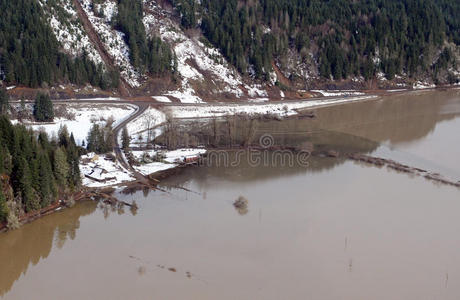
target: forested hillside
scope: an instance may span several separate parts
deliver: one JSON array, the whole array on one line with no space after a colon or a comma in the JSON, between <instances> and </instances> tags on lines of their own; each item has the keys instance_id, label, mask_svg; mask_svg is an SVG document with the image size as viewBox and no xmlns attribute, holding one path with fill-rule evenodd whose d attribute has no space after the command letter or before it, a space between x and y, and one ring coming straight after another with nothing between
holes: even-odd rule
<instances>
[{"instance_id":1,"label":"forested hillside","mask_svg":"<svg viewBox=\"0 0 460 300\"><path fill-rule=\"evenodd\" d=\"M35 133L22 125L14 125L4 116L0 114L0 224L8 220L10 226L17 225L18 217L24 214L38 210L45 207L58 200L59 195L72 191L80 185L79 150L75 143L73 136L69 134L65 126L60 130L57 139L50 139L45 132Z\"/></svg>"},{"instance_id":2,"label":"forested hillside","mask_svg":"<svg viewBox=\"0 0 460 300\"><path fill-rule=\"evenodd\" d=\"M367 83L378 82L374 87L410 87L421 81L426 86L434 84L450 84L460 81L460 3L455 0L374 0L362 1L334 0L52 0L0 0L0 81L7 86L15 85L36 88L65 87L72 83L80 87L72 86L73 92L80 92L82 86L90 86L113 92L117 87L125 92L127 87L134 95L165 95L186 101L200 101L201 97L212 98L218 95L231 98L266 96L274 93L284 97L280 90L291 91L317 88L346 81L356 83L352 88L367 88Z\"/></svg>"},{"instance_id":3,"label":"forested hillside","mask_svg":"<svg viewBox=\"0 0 460 300\"><path fill-rule=\"evenodd\" d=\"M309 60L310 53L318 63L320 75L325 78L341 79L361 75L366 79L370 79L380 71L384 73L387 79L393 79L396 74L407 74L413 77L428 73L436 77L439 69L448 69L453 61L452 48L447 46L446 42L452 42L459 46L459 19L460 11L458 1L452 0L410 0L406 1L392 0L351 1L345 0L326 1L316 0L259 0L249 1L227 0L202 0L200 5L192 0L175 0L182 17L182 24L189 28L200 27L209 41L222 50L223 54L243 73L252 73L258 78L268 79L268 74L272 69L271 63L274 59L282 68L288 51L294 51L299 55L301 60ZM437 60L443 50L449 61Z\"/></svg>"},{"instance_id":4,"label":"forested hillside","mask_svg":"<svg viewBox=\"0 0 460 300\"><path fill-rule=\"evenodd\" d=\"M105 88L117 86L112 77L105 73L101 65L97 65L88 59L86 54L74 58L60 51L60 45L47 22L42 8L37 0L20 0L16 1L0 0L0 9L1 13L0 24L0 78L8 84L19 84L31 87L37 87L60 83L73 83L81 85L88 83L94 86Z\"/></svg>"},{"instance_id":5,"label":"forested hillside","mask_svg":"<svg viewBox=\"0 0 460 300\"><path fill-rule=\"evenodd\" d=\"M125 34L125 39L130 49L130 59L134 67L142 73L148 72L153 75L159 75L167 73L171 71L173 66L173 56L169 46L156 37L147 39L145 28L143 22L143 5L141 0L118 0L118 13L116 21L116 28Z\"/></svg>"}]
</instances>

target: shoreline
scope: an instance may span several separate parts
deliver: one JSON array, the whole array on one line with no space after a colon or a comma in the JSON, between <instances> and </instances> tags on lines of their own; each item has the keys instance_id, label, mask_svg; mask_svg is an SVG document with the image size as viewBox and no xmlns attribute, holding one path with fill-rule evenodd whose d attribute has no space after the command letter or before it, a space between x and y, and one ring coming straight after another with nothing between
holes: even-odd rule
<instances>
[{"instance_id":1,"label":"shoreline","mask_svg":"<svg viewBox=\"0 0 460 300\"><path fill-rule=\"evenodd\" d=\"M380 99L384 99L389 96L426 92L433 92L437 90L450 90L459 89L459 86L450 86L448 87L439 87L426 89L387 91L380 91L380 93L360 95L361 96L325 97L319 97L300 100L288 100L278 101L281 103L302 103L322 100L330 103L322 103L314 104L309 107L294 110L298 113L293 115L284 116L283 119L298 118L301 114L298 112L304 112L320 108L364 102ZM69 195L69 198L74 198L74 202L91 201L95 201L90 197L84 195L99 193L105 189L112 188L119 190L123 188L132 188L137 189L150 186L144 182L143 184L138 178L136 180L112 184L110 185L95 187L90 187L82 185L81 189ZM60 200L38 211L26 214L19 218L21 226L32 222L40 218L62 210L69 207L64 200ZM156 182L149 187L157 191L156 186L162 180L167 179L177 174L186 168L190 167L190 165L175 165L170 168L145 175L138 173L148 181ZM269 101L260 103L222 103L188 104L184 105L180 104L172 104L164 106L226 106L231 105L237 107L241 105L261 106L273 104L273 102ZM201 119L206 120L218 118L220 116L211 116L209 117L197 117L193 118L187 117L174 119ZM129 121L133 121L140 116L137 111L127 118ZM0 233L8 231L6 223L0 225ZM133 103L120 100L116 101L121 104L126 103ZM258 116L266 116L269 114L262 114ZM211 151L214 149L203 148ZM116 140L118 135L115 135Z\"/></svg>"}]
</instances>

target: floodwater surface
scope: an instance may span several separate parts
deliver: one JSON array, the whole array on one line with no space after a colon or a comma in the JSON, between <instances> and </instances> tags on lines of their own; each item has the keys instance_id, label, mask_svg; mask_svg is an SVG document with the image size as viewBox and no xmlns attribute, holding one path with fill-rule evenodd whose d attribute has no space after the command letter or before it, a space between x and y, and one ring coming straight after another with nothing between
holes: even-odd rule
<instances>
[{"instance_id":1,"label":"floodwater surface","mask_svg":"<svg viewBox=\"0 0 460 300\"><path fill-rule=\"evenodd\" d=\"M433 183L423 178L338 158L311 156L305 164L271 164L245 159L251 154L228 152L229 162L239 157L238 164L224 166L218 163L188 169L161 183L164 192L143 191L118 197L126 201L137 200L139 211L122 210L88 202L43 218L14 231L0 235L0 298L9 299L412 299L460 299L460 189ZM441 174L455 181L460 180L460 90L451 90L397 95L360 103L318 109L314 120L305 119L259 124L257 130L259 135L268 134L276 140L312 144L315 150L336 150L342 153L355 152L384 157ZM247 209L234 209L233 202L241 196L249 200ZM274 155L263 151L260 155Z\"/></svg>"}]
</instances>

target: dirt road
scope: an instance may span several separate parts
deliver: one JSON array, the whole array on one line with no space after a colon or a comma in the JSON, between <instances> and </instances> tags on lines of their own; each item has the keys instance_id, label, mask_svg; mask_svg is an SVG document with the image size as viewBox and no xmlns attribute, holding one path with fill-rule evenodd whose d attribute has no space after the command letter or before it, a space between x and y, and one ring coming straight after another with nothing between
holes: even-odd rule
<instances>
[{"instance_id":1,"label":"dirt road","mask_svg":"<svg viewBox=\"0 0 460 300\"><path fill-rule=\"evenodd\" d=\"M116 157L120 164L126 169L132 172L133 175L139 180L144 178L144 176L136 171L129 163L125 161L121 148L119 144L119 140L118 138L122 130L127 124L135 119L144 113L149 107L149 103L136 103L138 110L125 120L116 126L113 130L113 138L114 136L113 146Z\"/></svg>"}]
</instances>

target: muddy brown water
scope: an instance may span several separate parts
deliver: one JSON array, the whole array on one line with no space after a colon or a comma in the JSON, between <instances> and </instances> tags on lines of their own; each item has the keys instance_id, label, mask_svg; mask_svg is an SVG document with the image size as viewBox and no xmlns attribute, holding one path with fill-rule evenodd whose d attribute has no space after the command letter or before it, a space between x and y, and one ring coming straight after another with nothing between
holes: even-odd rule
<instances>
[{"instance_id":1,"label":"muddy brown water","mask_svg":"<svg viewBox=\"0 0 460 300\"><path fill-rule=\"evenodd\" d=\"M168 192L138 192L131 195L119 195L126 201L136 200L139 206L137 213L87 202L38 220L15 231L0 235L0 298L5 299L460 299L460 189L434 184L420 177L415 177L342 159L310 157L307 166L298 164L287 166L258 163L246 160L248 153L243 153L237 166L222 167L217 164L189 169L161 184ZM318 149L331 148L343 152L352 151L387 157L460 180L460 90L450 90L399 95L361 103L318 109L316 120L294 120L264 123L256 128L259 133L269 133L277 140L299 143L310 142ZM240 195L248 200L247 210L236 210L232 204ZM233 158L238 155L233 151L228 158Z\"/></svg>"}]
</instances>

